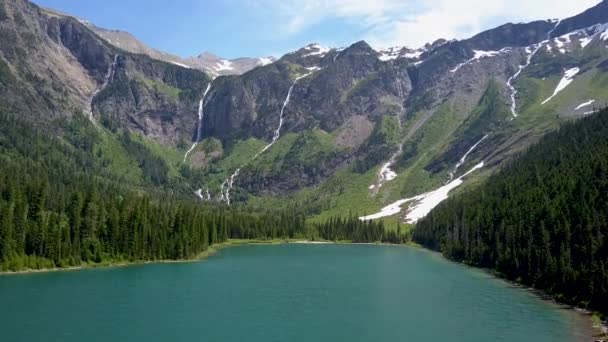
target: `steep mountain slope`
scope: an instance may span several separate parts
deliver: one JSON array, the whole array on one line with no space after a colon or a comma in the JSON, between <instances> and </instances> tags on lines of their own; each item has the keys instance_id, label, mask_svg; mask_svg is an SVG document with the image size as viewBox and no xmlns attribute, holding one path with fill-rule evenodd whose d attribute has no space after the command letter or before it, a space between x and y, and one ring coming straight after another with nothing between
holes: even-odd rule
<instances>
[{"instance_id":1,"label":"steep mountain slope","mask_svg":"<svg viewBox=\"0 0 608 342\"><path fill-rule=\"evenodd\" d=\"M606 175L608 171L608 109L575 123L564 124L559 131L548 135L524 154L488 180L478 189L463 194L447 201L418 223L414 232L414 240L435 250L439 250L449 258L496 270L508 278L547 291L562 301L606 312L608 308L608 259L607 218L608 186Z\"/></svg>"},{"instance_id":2,"label":"steep mountain slope","mask_svg":"<svg viewBox=\"0 0 608 342\"><path fill-rule=\"evenodd\" d=\"M152 137L162 143L175 146L189 142L196 123L196 113L199 97L210 80L204 73L155 60L143 55L132 54L116 48L104 41L74 18L54 15L26 1L2 1L0 5L1 16L0 59L3 68L2 79L3 90L0 94L3 104L12 110L39 122L48 123L57 118L72 116L75 112L83 112L90 116L92 121L102 124L110 129L125 128Z\"/></svg>"},{"instance_id":3,"label":"steep mountain slope","mask_svg":"<svg viewBox=\"0 0 608 342\"><path fill-rule=\"evenodd\" d=\"M280 86L286 94L289 83L281 79L287 70L292 73L291 79L308 73L301 68L315 72L297 82L281 129L289 133L273 147L282 151L269 151L239 172L236 185L240 192L260 195L292 193L303 186L310 189L294 196L301 199L308 192L310 196L330 199L337 212L346 208L362 213L404 197L418 195L461 175L484 159L484 168L476 172L482 176L493 171L512 155L535 141L546 132L555 129L562 120L583 115L593 108L585 103L601 103L607 99L607 92L593 85L602 82L605 70L602 66L608 57L603 34L608 16L603 3L586 13L562 22L575 32L562 33L559 21L539 21L528 24L508 24L462 41L441 42L413 52L374 51L362 42L341 51L313 45L285 56L273 66L259 69L254 73L266 75L264 93L248 92L241 87L232 88L229 94L243 94L231 99L233 107L218 107L212 95L206 108L205 135L217 137L226 142L253 137L268 140L272 133L270 111L277 123L282 97L266 92ZM354 125L360 133L349 147L342 144ZM375 186L374 173L379 177L388 170L391 175L380 188ZM216 113L233 124L228 128L220 128L224 123L214 120ZM579 71L570 84L568 71L576 67ZM304 164L294 157L310 150ZM249 76L229 81L230 88ZM219 82L215 88L218 94L224 85ZM292 69L280 66L288 62ZM393 167L383 167L392 160ZM256 122L263 123L264 131Z\"/></svg>"},{"instance_id":4,"label":"steep mountain slope","mask_svg":"<svg viewBox=\"0 0 608 342\"><path fill-rule=\"evenodd\" d=\"M280 206L290 203L323 203L315 213L318 219L346 211L366 216L391 203L390 221L411 221L422 208L431 208L460 185L475 183L489 175L518 152L559 126L562 121L583 116L607 100L608 24L607 1L573 18L504 25L461 41L438 40L419 49L397 48L376 51L363 41L340 50L312 44L240 75L219 76L153 59L146 55L128 52L112 44L78 20L41 9L24 0L4 1L0 1L0 96L3 106L35 122L53 123L57 118L70 118L74 112L92 113L91 120L109 139L118 140L125 131L146 142L168 166L171 182L163 184L205 200Z\"/></svg>"}]
</instances>

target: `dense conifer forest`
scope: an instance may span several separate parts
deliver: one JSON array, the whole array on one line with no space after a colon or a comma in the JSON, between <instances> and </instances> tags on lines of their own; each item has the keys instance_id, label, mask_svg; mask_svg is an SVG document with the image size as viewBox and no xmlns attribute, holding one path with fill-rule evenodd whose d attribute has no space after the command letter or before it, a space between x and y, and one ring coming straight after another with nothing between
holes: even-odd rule
<instances>
[{"instance_id":1,"label":"dense conifer forest","mask_svg":"<svg viewBox=\"0 0 608 342\"><path fill-rule=\"evenodd\" d=\"M106 171L103 160L91 152L96 131L84 120L70 125L59 139L10 115L0 113L0 270L37 269L123 261L171 260L193 258L214 245L230 239L295 239L353 240L359 242L398 241L395 232L387 233L381 223L361 222L354 218L345 219L335 218L322 225L308 225L305 216L306 208L298 207L276 210L269 208L232 208L196 202L193 198L170 192L152 184L163 184L166 173L163 163L154 158L143 145L137 145L127 134L122 137L123 142L147 170L145 184L130 184L124 179Z\"/></svg>"},{"instance_id":2,"label":"dense conifer forest","mask_svg":"<svg viewBox=\"0 0 608 342\"><path fill-rule=\"evenodd\" d=\"M424 246L440 251L448 258L495 270L507 278L545 291L562 301L607 312L608 305L608 109L576 122L566 124L558 131L547 135L537 144L474 190L447 200L418 223L412 238Z\"/></svg>"}]
</instances>

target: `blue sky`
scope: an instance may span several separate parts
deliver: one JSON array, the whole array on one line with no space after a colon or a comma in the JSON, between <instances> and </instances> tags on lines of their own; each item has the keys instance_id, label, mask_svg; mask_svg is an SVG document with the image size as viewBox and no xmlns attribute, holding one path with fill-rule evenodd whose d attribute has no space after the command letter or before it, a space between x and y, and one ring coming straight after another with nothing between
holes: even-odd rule
<instances>
[{"instance_id":1,"label":"blue sky","mask_svg":"<svg viewBox=\"0 0 608 342\"><path fill-rule=\"evenodd\" d=\"M600 0L362 0L119 0L33 0L38 4L89 20L101 27L129 31L149 46L181 56L197 55L203 51L208 51L227 58L244 56L259 57L272 55L278 56L313 42L331 46L344 46L363 39L376 47L402 45L417 47L440 38L465 38L478 32L504 23L567 17L578 13L600 2Z\"/></svg>"}]
</instances>

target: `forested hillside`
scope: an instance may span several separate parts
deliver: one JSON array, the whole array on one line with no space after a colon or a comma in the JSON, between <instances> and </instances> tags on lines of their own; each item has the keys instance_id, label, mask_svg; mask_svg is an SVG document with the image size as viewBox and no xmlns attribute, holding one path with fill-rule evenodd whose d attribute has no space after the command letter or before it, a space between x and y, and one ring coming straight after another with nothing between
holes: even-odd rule
<instances>
[{"instance_id":1,"label":"forested hillside","mask_svg":"<svg viewBox=\"0 0 608 342\"><path fill-rule=\"evenodd\" d=\"M123 143L141 163L146 182L139 184L130 182L107 169L108 160L94 152L90 138L96 131L83 117L78 129L67 127L62 139L52 137L9 114L0 114L0 270L15 270L73 266L121 261L171 260L193 258L213 245L231 238L242 239L304 238L313 239L346 239L360 242L401 240L395 233L386 233L382 223L359 222L356 218L332 220L321 226L306 225L304 208L287 208L280 210L244 208L236 209L221 205L201 204L153 185L166 173L164 164L153 157L145 146L138 144L126 134Z\"/></svg>"},{"instance_id":2,"label":"forested hillside","mask_svg":"<svg viewBox=\"0 0 608 342\"><path fill-rule=\"evenodd\" d=\"M440 251L448 258L495 270L506 277L526 285L545 290L562 301L607 312L608 306L608 108L578 122L565 124L558 132L548 134L541 141L475 190L447 200L417 225L413 235L414 240L427 247Z\"/></svg>"}]
</instances>

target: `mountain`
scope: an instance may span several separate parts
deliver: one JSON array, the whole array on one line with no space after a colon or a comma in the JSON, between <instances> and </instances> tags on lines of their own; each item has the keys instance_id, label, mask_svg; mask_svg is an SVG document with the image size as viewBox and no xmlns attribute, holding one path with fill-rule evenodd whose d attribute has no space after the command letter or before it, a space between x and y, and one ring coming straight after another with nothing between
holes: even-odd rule
<instances>
[{"instance_id":1,"label":"mountain","mask_svg":"<svg viewBox=\"0 0 608 342\"><path fill-rule=\"evenodd\" d=\"M414 223L451 193L478 184L520 152L563 123L584 116L608 100L608 47L608 0L572 18L503 25L463 40L439 40L416 49L401 47L375 50L362 40L340 50L313 43L273 61L227 61L209 54L181 61L160 52L150 51L126 34L112 34L68 16L45 10L25 0L0 0L0 100L3 108L38 127L50 127L49 132L59 137L67 135L66 122L76 122L82 114L99 133L90 142L98 153L107 157L110 170L125 170L136 164L139 171L151 163L160 174L153 177L133 176L132 182L161 187L207 201L277 207L299 203L308 206L315 221L350 211L353 215L383 218L387 224ZM241 74L219 75L224 72L249 70Z\"/></svg>"},{"instance_id":2,"label":"mountain","mask_svg":"<svg viewBox=\"0 0 608 342\"><path fill-rule=\"evenodd\" d=\"M489 179L481 187L448 200L416 225L414 240L430 248L441 251L448 258L478 266L493 269L508 278L545 291L564 302L605 312L608 307L608 233L606 224L608 217L607 204L608 184L605 177L608 172L608 109L573 123L564 124L557 132L548 134L540 142Z\"/></svg>"},{"instance_id":3,"label":"mountain","mask_svg":"<svg viewBox=\"0 0 608 342\"><path fill-rule=\"evenodd\" d=\"M81 19L77 19L97 35L102 38L115 47L136 54L143 54L155 59L178 65L183 67L199 69L215 77L222 75L240 75L256 67L266 65L271 63L275 60L274 57L255 58L244 57L233 59L227 59L219 57L207 52L205 52L195 57L190 57L184 58L161 51L150 47L139 40L129 32L118 30L112 30L100 27L89 21ZM70 16L55 10L46 8L48 14L66 17Z\"/></svg>"},{"instance_id":4,"label":"mountain","mask_svg":"<svg viewBox=\"0 0 608 342\"><path fill-rule=\"evenodd\" d=\"M253 58L248 57L244 57L233 59L227 59L219 57L208 52L205 52L197 56L184 58L169 54L149 47L140 41L134 36L128 32L117 30L110 30L99 27L88 21L82 21L85 25L102 38L116 47L135 54L143 54L155 59L167 62L188 68L193 68L204 71L213 77L224 75L239 75L251 70L259 66L263 66L271 63L275 60L274 57Z\"/></svg>"}]
</instances>

